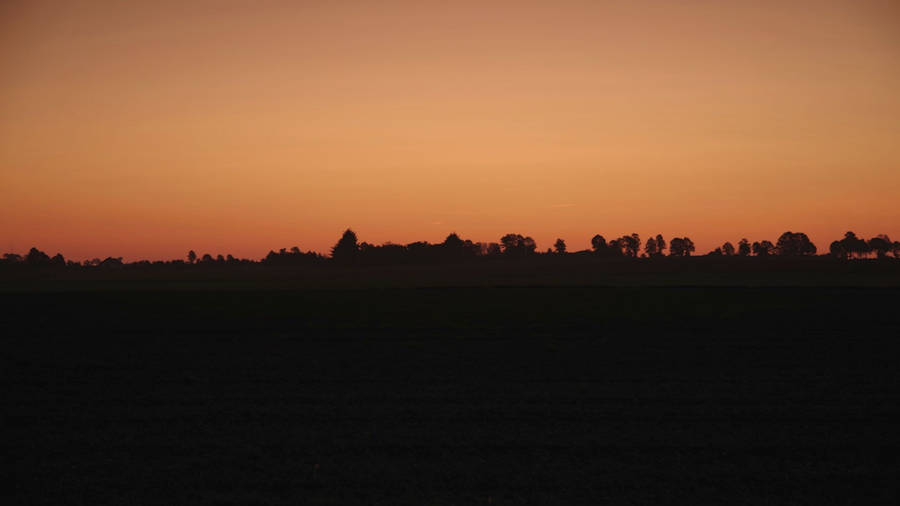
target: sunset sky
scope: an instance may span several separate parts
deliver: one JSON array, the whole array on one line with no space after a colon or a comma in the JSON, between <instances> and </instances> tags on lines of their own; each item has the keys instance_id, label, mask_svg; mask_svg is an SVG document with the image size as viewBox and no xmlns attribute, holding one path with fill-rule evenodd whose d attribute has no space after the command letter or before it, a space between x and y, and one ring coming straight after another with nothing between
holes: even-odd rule
<instances>
[{"instance_id":1,"label":"sunset sky","mask_svg":"<svg viewBox=\"0 0 900 506\"><path fill-rule=\"evenodd\" d=\"M779 1L414 1L69 1L5 0L0 9L0 251L25 252L32 246L75 259L123 255L127 260L182 258L189 249L260 259L268 250L292 246L326 252L348 226L367 242L441 241L452 230L475 241L495 241L509 231L533 236L543 251L559 236L574 250L588 247L592 235L691 236L702 254L726 241L772 239L787 230L807 232L822 252L848 229L866 237L882 232L900 240L900 2L859 0Z\"/></svg>"}]
</instances>

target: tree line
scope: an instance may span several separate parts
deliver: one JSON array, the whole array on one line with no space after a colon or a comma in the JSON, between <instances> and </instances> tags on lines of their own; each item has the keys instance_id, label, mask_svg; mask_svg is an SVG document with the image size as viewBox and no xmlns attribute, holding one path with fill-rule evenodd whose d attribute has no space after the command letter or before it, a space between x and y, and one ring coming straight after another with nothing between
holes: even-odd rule
<instances>
[{"instance_id":1,"label":"tree line","mask_svg":"<svg viewBox=\"0 0 900 506\"><path fill-rule=\"evenodd\" d=\"M240 259L230 255L196 254L192 249L183 260L123 262L122 257L97 258L80 262L68 260L58 253L52 257L34 247L25 255L6 253L0 259L0 267L32 267L80 269L165 266L184 268L195 266L228 265L264 265L279 266L325 264L350 265L443 263L474 260L481 258L509 259L524 258L540 255L572 255L627 259L671 257L691 257L696 251L695 243L688 237L674 237L667 241L661 234L649 237L644 242L637 233L609 240L598 234L591 238L591 249L569 252L563 239L558 239L544 252L539 252L534 238L513 233L502 236L498 242L475 242L461 238L453 232L441 243L419 241L403 245L389 242L379 245L359 241L355 232L348 228L332 248L328 256L312 251L302 252L299 247L285 248L270 252L260 260ZM726 242L705 255L713 257L809 257L817 255L818 250L805 233L788 231L782 234L775 243L765 240L750 242L746 237L734 244ZM851 232L847 232L842 239L833 241L825 255L841 260L900 257L900 241L893 241L884 233L866 240Z\"/></svg>"}]
</instances>

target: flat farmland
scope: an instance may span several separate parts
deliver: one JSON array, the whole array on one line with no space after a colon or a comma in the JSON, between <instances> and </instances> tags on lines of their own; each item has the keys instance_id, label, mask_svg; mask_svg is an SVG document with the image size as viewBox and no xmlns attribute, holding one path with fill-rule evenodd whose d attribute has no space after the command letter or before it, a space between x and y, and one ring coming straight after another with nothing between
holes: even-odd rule
<instances>
[{"instance_id":1,"label":"flat farmland","mask_svg":"<svg viewBox=\"0 0 900 506\"><path fill-rule=\"evenodd\" d=\"M3 450L11 483L0 493L12 504L896 504L900 449L899 288L803 287L629 287L549 286L357 289L77 289L2 293Z\"/></svg>"}]
</instances>

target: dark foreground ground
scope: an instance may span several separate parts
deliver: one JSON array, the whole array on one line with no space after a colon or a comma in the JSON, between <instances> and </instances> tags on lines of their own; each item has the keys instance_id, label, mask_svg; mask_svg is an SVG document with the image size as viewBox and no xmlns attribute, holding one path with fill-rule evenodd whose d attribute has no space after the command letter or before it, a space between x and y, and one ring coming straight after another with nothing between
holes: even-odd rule
<instances>
[{"instance_id":1,"label":"dark foreground ground","mask_svg":"<svg viewBox=\"0 0 900 506\"><path fill-rule=\"evenodd\" d=\"M897 504L900 445L900 353L900 288L794 288L544 287L323 290L95 290L0 294L0 371L3 387L2 451L7 482L0 494L5 504Z\"/></svg>"}]
</instances>

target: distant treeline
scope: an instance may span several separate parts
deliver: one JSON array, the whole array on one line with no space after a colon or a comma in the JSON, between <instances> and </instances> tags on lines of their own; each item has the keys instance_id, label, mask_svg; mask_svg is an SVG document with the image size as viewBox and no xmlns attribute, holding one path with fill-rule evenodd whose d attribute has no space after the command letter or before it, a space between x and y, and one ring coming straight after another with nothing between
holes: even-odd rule
<instances>
[{"instance_id":1,"label":"distant treeline","mask_svg":"<svg viewBox=\"0 0 900 506\"><path fill-rule=\"evenodd\" d=\"M476 261L480 259L518 259L541 255L574 255L625 259L675 257L688 257L695 253L695 245L689 237L676 237L667 241L661 234L642 241L638 234L631 234L607 241L602 235L595 235L591 240L592 249L569 253L564 239L557 239L552 247L542 253L537 251L536 243L531 237L514 234L503 235L498 243L465 241L453 232L441 243L435 244L421 241L404 245L389 243L375 245L359 241L355 233L348 228L327 256L311 251L303 252L297 247L269 252L267 256L259 260L241 259L228 255L197 254L191 250L184 260L123 262L121 257L96 258L82 262L67 260L59 253L52 257L34 247L24 256L12 253L5 253L0 260L0 268L35 268L83 269L133 267L172 267L260 265L284 266L325 264L348 265L419 264ZM817 255L818 250L805 233L787 231L774 243L767 240L751 242L745 238L734 244L727 242L711 251L705 256L742 257L811 257ZM858 237L852 232L847 232L843 238L832 242L826 255L842 260L875 258L880 259L900 259L900 241L891 241L887 235L881 234L867 240Z\"/></svg>"}]
</instances>

